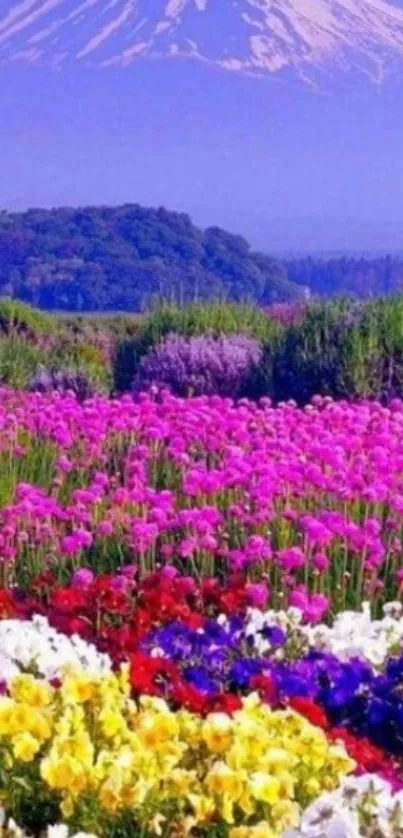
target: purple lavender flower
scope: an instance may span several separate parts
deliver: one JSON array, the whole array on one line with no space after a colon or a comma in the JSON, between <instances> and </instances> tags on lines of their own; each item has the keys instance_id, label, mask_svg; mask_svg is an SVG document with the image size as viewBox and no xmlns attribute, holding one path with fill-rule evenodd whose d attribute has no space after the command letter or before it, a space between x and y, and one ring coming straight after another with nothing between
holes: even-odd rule
<instances>
[{"instance_id":1,"label":"purple lavender flower","mask_svg":"<svg viewBox=\"0 0 403 838\"><path fill-rule=\"evenodd\" d=\"M226 397L238 397L245 394L250 383L258 369L262 354L259 342L249 336L237 335L215 338L208 336L195 337L187 339L177 335L169 335L164 341L146 355L142 361L133 383L133 392L137 393L152 387L162 388L167 387L179 396L216 394Z\"/></svg>"}]
</instances>

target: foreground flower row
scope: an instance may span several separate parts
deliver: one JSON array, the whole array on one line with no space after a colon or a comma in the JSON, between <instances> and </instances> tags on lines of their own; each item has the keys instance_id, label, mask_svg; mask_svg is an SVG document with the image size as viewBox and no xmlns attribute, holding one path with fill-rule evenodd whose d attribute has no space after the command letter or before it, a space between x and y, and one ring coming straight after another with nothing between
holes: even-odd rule
<instances>
[{"instance_id":1,"label":"foreground flower row","mask_svg":"<svg viewBox=\"0 0 403 838\"><path fill-rule=\"evenodd\" d=\"M3 838L102 838L139 836L222 835L235 838L400 838L403 825L403 791L394 791L390 784L373 773L347 777L357 766L347 754L343 741L330 742L321 731L292 710L274 711L251 694L232 717L215 712L204 720L183 710L173 713L162 699L144 698L137 705L129 698L129 683L124 669L118 674L87 675L82 671L68 671L57 687L27 674L13 678L0 701L0 794L3 808L0 812Z\"/></svg>"},{"instance_id":2,"label":"foreground flower row","mask_svg":"<svg viewBox=\"0 0 403 838\"><path fill-rule=\"evenodd\" d=\"M375 775L368 774L359 778L350 777L342 782L333 792L325 792L303 812L298 828L286 829L282 838L374 838L401 838L403 826L403 797L401 793L394 793L388 784L381 780ZM265 820L253 825L228 827L229 838L273 838L276 833ZM93 834L81 832L72 835L67 824L49 825L42 834L43 838L99 838ZM13 818L6 819L6 814L3 809L2 813L3 838L30 838L29 834L16 824ZM161 835L167 832L164 821L154 819L155 834ZM184 834L191 835L192 825L188 822L185 827ZM214 834L216 825L211 822L211 830Z\"/></svg>"},{"instance_id":3,"label":"foreground flower row","mask_svg":"<svg viewBox=\"0 0 403 838\"><path fill-rule=\"evenodd\" d=\"M231 717L217 712L204 719L186 711L172 712L163 700L143 697L137 705L129 696L130 683L123 669L118 675L106 674L95 677L81 672L66 674L60 688L30 675L19 675L10 682L7 694L0 698L0 796L5 812L25 831L40 834L49 824L64 821L72 830L90 832L100 836L144 834L180 834L216 825L228 832L237 825L265 823L268 835L279 836L287 829L298 826L302 811L324 791L336 789L345 775L356 767L341 744L330 743L324 733L292 710L272 710L254 694L243 700L241 708Z\"/></svg>"}]
</instances>

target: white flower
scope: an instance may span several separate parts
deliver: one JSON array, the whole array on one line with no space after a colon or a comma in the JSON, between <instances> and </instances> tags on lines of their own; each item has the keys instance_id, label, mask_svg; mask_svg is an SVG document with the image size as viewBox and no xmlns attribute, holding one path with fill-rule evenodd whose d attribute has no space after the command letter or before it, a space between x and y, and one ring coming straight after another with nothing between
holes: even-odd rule
<instances>
[{"instance_id":1,"label":"white flower","mask_svg":"<svg viewBox=\"0 0 403 838\"><path fill-rule=\"evenodd\" d=\"M353 657L359 657L367 661L375 668L380 668L392 649L401 647L403 640L403 607L397 602L385 606L383 619L371 619L370 604L364 603L360 612L346 611L337 615L331 627L324 624L313 625L302 625L302 615L299 609L291 608L286 611L272 611L262 612L257 609L248 609L245 631L246 637L251 640L257 653L263 655L271 652L272 647L264 632L269 626L277 626L285 632L289 642L297 639L300 649L301 641L316 650L331 652L343 661Z\"/></svg>"},{"instance_id":2,"label":"white flower","mask_svg":"<svg viewBox=\"0 0 403 838\"><path fill-rule=\"evenodd\" d=\"M341 794L344 800L352 791L362 796L369 794L378 796L383 795L391 796L392 790L389 782L380 777L376 774L364 774L357 777L350 777L346 778L341 788Z\"/></svg>"},{"instance_id":3,"label":"white flower","mask_svg":"<svg viewBox=\"0 0 403 838\"><path fill-rule=\"evenodd\" d=\"M109 671L111 667L111 661L108 655L102 654L91 644L76 635L69 637L58 632L50 626L46 618L37 615L30 621L24 621L16 619L0 621L0 677L7 682L20 672L33 669L36 674L50 679L61 675L66 668L80 668L94 675Z\"/></svg>"},{"instance_id":4,"label":"white flower","mask_svg":"<svg viewBox=\"0 0 403 838\"><path fill-rule=\"evenodd\" d=\"M402 615L403 609L403 604L399 601L395 601L385 604L383 609L386 616L398 617Z\"/></svg>"},{"instance_id":5,"label":"white flower","mask_svg":"<svg viewBox=\"0 0 403 838\"><path fill-rule=\"evenodd\" d=\"M229 622L227 616L224 614L222 614L218 616L217 620L217 624L226 629L229 628Z\"/></svg>"},{"instance_id":6,"label":"white flower","mask_svg":"<svg viewBox=\"0 0 403 838\"><path fill-rule=\"evenodd\" d=\"M329 825L336 819L341 804L340 795L336 792L324 794L310 805L304 813L302 817L300 828L301 834L310 838L320 838L326 831Z\"/></svg>"},{"instance_id":7,"label":"white flower","mask_svg":"<svg viewBox=\"0 0 403 838\"><path fill-rule=\"evenodd\" d=\"M356 813L349 811L343 811L333 812L331 818L324 809L321 815L319 810L318 819L314 819L310 822L304 818L301 824L300 834L302 838L362 838L358 817Z\"/></svg>"},{"instance_id":8,"label":"white flower","mask_svg":"<svg viewBox=\"0 0 403 838\"><path fill-rule=\"evenodd\" d=\"M11 817L7 823L6 829L8 835L13 836L13 838L26 838L26 834L16 823Z\"/></svg>"},{"instance_id":9,"label":"white flower","mask_svg":"<svg viewBox=\"0 0 403 838\"><path fill-rule=\"evenodd\" d=\"M385 616L379 620L371 620L369 603L364 603L362 612L343 612L336 617L331 629L321 625L313 627L304 627L310 644L315 648L326 649L342 659L358 656L366 660L375 667L381 666L393 647L401 645L403 637L403 618L400 611L386 608Z\"/></svg>"},{"instance_id":10,"label":"white flower","mask_svg":"<svg viewBox=\"0 0 403 838\"><path fill-rule=\"evenodd\" d=\"M48 827L47 834L47 838L69 838L69 829L67 825L63 824L56 824ZM91 833L79 832L71 836L71 838L97 838L97 836Z\"/></svg>"},{"instance_id":11,"label":"white flower","mask_svg":"<svg viewBox=\"0 0 403 838\"><path fill-rule=\"evenodd\" d=\"M369 835L381 835L385 838L396 838L403 824L403 792L394 794L390 784L373 773L357 777L346 778L335 792L324 794L310 805L303 814L299 828L285 833L282 838L362 838ZM367 831L368 823L371 823L371 832Z\"/></svg>"},{"instance_id":12,"label":"white flower","mask_svg":"<svg viewBox=\"0 0 403 838\"><path fill-rule=\"evenodd\" d=\"M68 838L69 834L69 830L67 825L63 824L53 825L48 827L47 834L48 838Z\"/></svg>"}]
</instances>

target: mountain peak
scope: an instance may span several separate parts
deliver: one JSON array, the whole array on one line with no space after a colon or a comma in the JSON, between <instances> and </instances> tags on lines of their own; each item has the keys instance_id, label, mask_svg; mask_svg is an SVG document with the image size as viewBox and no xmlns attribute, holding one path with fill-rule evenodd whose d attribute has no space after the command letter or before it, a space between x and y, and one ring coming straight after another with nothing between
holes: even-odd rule
<instances>
[{"instance_id":1,"label":"mountain peak","mask_svg":"<svg viewBox=\"0 0 403 838\"><path fill-rule=\"evenodd\" d=\"M387 0L158 0L11 0L3 0L0 21L0 61L42 62L58 66L71 59L88 64L105 66L130 64L138 57L168 57L183 56L208 62L234 72L258 74L275 74L291 69L303 78L310 78L317 70L359 71L379 82L403 63L403 8Z\"/></svg>"}]
</instances>

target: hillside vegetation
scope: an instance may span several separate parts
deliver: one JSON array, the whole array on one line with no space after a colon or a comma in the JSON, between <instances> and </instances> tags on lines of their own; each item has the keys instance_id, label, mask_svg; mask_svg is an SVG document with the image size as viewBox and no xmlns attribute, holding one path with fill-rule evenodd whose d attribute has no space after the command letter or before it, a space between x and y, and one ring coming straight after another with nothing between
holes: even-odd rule
<instances>
[{"instance_id":1,"label":"hillside vegetation","mask_svg":"<svg viewBox=\"0 0 403 838\"><path fill-rule=\"evenodd\" d=\"M215 227L203 231L192 224L189 216L162 209L149 209L136 205L126 205L117 208L107 207L73 209L63 208L51 210L34 209L23 213L0 213L0 294L12 296L45 309L68 311L141 311L154 301L163 299L180 304L202 300L211 297L239 302L253 302L263 305L296 298L301 295L301 289L287 280L285 269L270 256L252 251L245 239Z\"/></svg>"}]
</instances>

